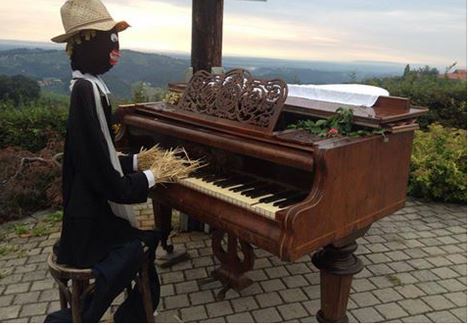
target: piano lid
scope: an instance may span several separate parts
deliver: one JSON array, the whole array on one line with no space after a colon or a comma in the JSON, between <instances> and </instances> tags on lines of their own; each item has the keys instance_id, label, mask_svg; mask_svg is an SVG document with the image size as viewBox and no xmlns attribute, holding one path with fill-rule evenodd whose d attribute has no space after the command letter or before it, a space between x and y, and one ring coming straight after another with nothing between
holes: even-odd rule
<instances>
[{"instance_id":1,"label":"piano lid","mask_svg":"<svg viewBox=\"0 0 471 325\"><path fill-rule=\"evenodd\" d=\"M248 70L236 69L223 74L211 74L205 71L195 73L188 84L169 84L171 91L183 92L182 97L177 105L173 105L161 102L157 103L144 103L136 105L137 110L147 114L224 132L243 136L269 139L273 138L298 145L310 147L319 140L302 134L295 134L288 130L275 132L275 128L282 113L295 113L297 118L326 118L335 114L336 110L340 107L352 109L354 116L353 120L355 124L375 128L383 128L392 132L405 131L416 128L415 118L427 112L427 108L411 107L409 99L389 96L379 96L376 102L372 107L349 105L297 97L289 97L286 83L282 80L262 80L253 78Z\"/></svg>"},{"instance_id":2,"label":"piano lid","mask_svg":"<svg viewBox=\"0 0 471 325\"><path fill-rule=\"evenodd\" d=\"M312 117L326 118L333 115L339 107L348 108L352 109L354 116L353 120L355 124L373 127L382 127L389 123L413 119L426 113L429 109L422 107L410 107L410 99L388 96L379 96L373 107L349 105L297 97L288 97L283 108L283 112L289 112Z\"/></svg>"},{"instance_id":3,"label":"piano lid","mask_svg":"<svg viewBox=\"0 0 471 325\"><path fill-rule=\"evenodd\" d=\"M198 122L198 124L209 124L215 127L225 127L257 134L272 134L281 112L295 113L309 117L326 118L333 115L339 107L349 108L353 110L355 124L376 128L380 128L392 123L412 120L426 113L429 109L422 107L410 106L410 99L379 94L376 101L372 107L357 105L340 104L335 102L305 98L287 94L287 86L283 80L262 80L254 79L248 71L240 69L234 69L223 75L212 75L203 71L198 71L188 83L169 84L169 89L183 94L182 99L178 106L173 108L173 115Z\"/></svg>"}]
</instances>

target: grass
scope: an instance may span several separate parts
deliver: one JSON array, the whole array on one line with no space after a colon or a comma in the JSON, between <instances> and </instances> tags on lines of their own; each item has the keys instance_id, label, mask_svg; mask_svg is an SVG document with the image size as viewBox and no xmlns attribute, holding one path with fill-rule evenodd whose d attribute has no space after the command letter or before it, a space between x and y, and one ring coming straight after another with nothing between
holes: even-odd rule
<instances>
[{"instance_id":1,"label":"grass","mask_svg":"<svg viewBox=\"0 0 471 325\"><path fill-rule=\"evenodd\" d=\"M10 231L12 231L19 237L37 237L44 236L48 235L54 231L56 224L62 221L63 215L63 211L56 211L56 212L49 214L45 219L40 221L32 226L27 223L20 223L10 226ZM2 251L0 247L0 256L2 255Z\"/></svg>"},{"instance_id":2,"label":"grass","mask_svg":"<svg viewBox=\"0 0 471 325\"><path fill-rule=\"evenodd\" d=\"M0 256L4 256L9 254L12 253L20 251L20 247L17 245L5 244L1 244L0 247Z\"/></svg>"},{"instance_id":3,"label":"grass","mask_svg":"<svg viewBox=\"0 0 471 325\"><path fill-rule=\"evenodd\" d=\"M31 230L31 236L34 237L44 236L48 235L53 232L56 224L62 221L63 217L63 211L57 211L55 212L50 214L43 220L37 223Z\"/></svg>"},{"instance_id":4,"label":"grass","mask_svg":"<svg viewBox=\"0 0 471 325\"><path fill-rule=\"evenodd\" d=\"M30 230L29 229L28 224L15 224L13 227L14 231L17 236L21 236L26 234L29 233Z\"/></svg>"},{"instance_id":5,"label":"grass","mask_svg":"<svg viewBox=\"0 0 471 325\"><path fill-rule=\"evenodd\" d=\"M6 271L4 271L0 270L0 279L2 279L8 275L10 274Z\"/></svg>"},{"instance_id":6,"label":"grass","mask_svg":"<svg viewBox=\"0 0 471 325\"><path fill-rule=\"evenodd\" d=\"M5 256L7 255L16 253L16 257L22 257L26 256L26 250L22 248L18 245L13 245L6 243L2 243L4 244L0 244L0 256ZM1 275L0 278L1 280ZM1 269L0 271L1 273Z\"/></svg>"},{"instance_id":7,"label":"grass","mask_svg":"<svg viewBox=\"0 0 471 325\"><path fill-rule=\"evenodd\" d=\"M34 237L44 236L50 234L52 231L51 226L47 224L45 224L39 223L41 224L37 224L31 231L31 236Z\"/></svg>"},{"instance_id":8,"label":"grass","mask_svg":"<svg viewBox=\"0 0 471 325\"><path fill-rule=\"evenodd\" d=\"M46 218L47 222L55 224L56 223L62 221L63 217L63 211L56 211L56 212L49 214Z\"/></svg>"},{"instance_id":9,"label":"grass","mask_svg":"<svg viewBox=\"0 0 471 325\"><path fill-rule=\"evenodd\" d=\"M389 274L390 275L386 275L386 277L394 286L398 286L402 285L402 282L397 276Z\"/></svg>"}]
</instances>

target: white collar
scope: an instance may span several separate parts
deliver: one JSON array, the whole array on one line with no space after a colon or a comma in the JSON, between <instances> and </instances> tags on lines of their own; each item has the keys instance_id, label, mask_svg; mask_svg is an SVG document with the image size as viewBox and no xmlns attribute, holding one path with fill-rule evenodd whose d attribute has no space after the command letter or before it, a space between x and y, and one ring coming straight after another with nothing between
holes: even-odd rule
<instances>
[{"instance_id":1,"label":"white collar","mask_svg":"<svg viewBox=\"0 0 471 325\"><path fill-rule=\"evenodd\" d=\"M74 70L72 73L72 78L70 88L71 91L76 80L73 79L87 79L95 82L102 92L106 95L110 94L111 93L105 82L103 80L99 75L95 76L91 74L87 73L83 74L78 70Z\"/></svg>"}]
</instances>

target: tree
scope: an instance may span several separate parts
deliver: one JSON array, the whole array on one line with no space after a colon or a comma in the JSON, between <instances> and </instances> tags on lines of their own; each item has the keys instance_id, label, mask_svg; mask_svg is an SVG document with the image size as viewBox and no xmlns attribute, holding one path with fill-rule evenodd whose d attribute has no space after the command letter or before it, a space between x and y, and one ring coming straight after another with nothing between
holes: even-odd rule
<instances>
[{"instance_id":1,"label":"tree","mask_svg":"<svg viewBox=\"0 0 471 325\"><path fill-rule=\"evenodd\" d=\"M144 83L142 82L140 82L134 86L133 89L133 102L138 103L142 103L147 101L147 97L145 92Z\"/></svg>"},{"instance_id":2,"label":"tree","mask_svg":"<svg viewBox=\"0 0 471 325\"><path fill-rule=\"evenodd\" d=\"M364 83L384 88L388 90L392 96L396 96L410 98L412 104L415 105L428 107L429 111L426 115L418 118L419 125L423 128L432 123L437 122L447 127L453 127L462 129L466 129L467 101L467 92L466 81L463 82L439 77L438 69L428 66L415 69L411 69L406 77L390 77L369 79L364 81Z\"/></svg>"},{"instance_id":3,"label":"tree","mask_svg":"<svg viewBox=\"0 0 471 325\"><path fill-rule=\"evenodd\" d=\"M23 75L16 75L11 77L7 76L0 76L0 100L5 101L12 101L16 105L22 104L34 101L40 98L40 87L36 80Z\"/></svg>"},{"instance_id":4,"label":"tree","mask_svg":"<svg viewBox=\"0 0 471 325\"><path fill-rule=\"evenodd\" d=\"M348 74L351 84L352 83L357 82L357 75L356 71L353 71Z\"/></svg>"},{"instance_id":5,"label":"tree","mask_svg":"<svg viewBox=\"0 0 471 325\"><path fill-rule=\"evenodd\" d=\"M456 61L454 62L449 66L446 67L444 75L446 76L444 77L447 77L449 72L457 65L457 62Z\"/></svg>"},{"instance_id":6,"label":"tree","mask_svg":"<svg viewBox=\"0 0 471 325\"><path fill-rule=\"evenodd\" d=\"M405 77L409 75L410 71L410 66L408 63L405 68L403 73L403 77Z\"/></svg>"},{"instance_id":7,"label":"tree","mask_svg":"<svg viewBox=\"0 0 471 325\"><path fill-rule=\"evenodd\" d=\"M300 84L302 83L300 78L299 78L298 74L294 74L292 78L292 83L295 84Z\"/></svg>"}]
</instances>

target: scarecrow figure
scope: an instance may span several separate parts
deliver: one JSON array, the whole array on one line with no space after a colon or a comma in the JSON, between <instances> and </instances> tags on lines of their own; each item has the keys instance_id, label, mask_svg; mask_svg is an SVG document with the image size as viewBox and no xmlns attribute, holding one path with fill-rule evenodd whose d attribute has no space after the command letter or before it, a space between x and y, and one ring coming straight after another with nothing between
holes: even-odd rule
<instances>
[{"instance_id":1,"label":"scarecrow figure","mask_svg":"<svg viewBox=\"0 0 471 325\"><path fill-rule=\"evenodd\" d=\"M130 26L125 21L115 22L99 0L69 0L61 7L61 15L66 34L52 38L53 42L68 43L66 48L71 60L72 74L70 106L63 160L63 194L64 216L61 237L55 248L58 263L81 268L91 267L96 276L96 292L85 301L82 319L86 322L98 322L114 298L132 282L142 262L144 245L148 247L153 259L159 238L158 232L139 230L133 227L134 214L131 204L146 202L149 190L155 183L155 170L138 171L139 154L118 156L114 146L111 125L111 106L108 96L110 92L100 76L111 69L118 61L120 56L118 33ZM145 322L145 316L139 291L135 288L113 316L116 322ZM154 263L150 263L149 275L154 309L158 305L160 293L158 278ZM63 310L48 315L46 321L71 321L70 311Z\"/></svg>"}]
</instances>

